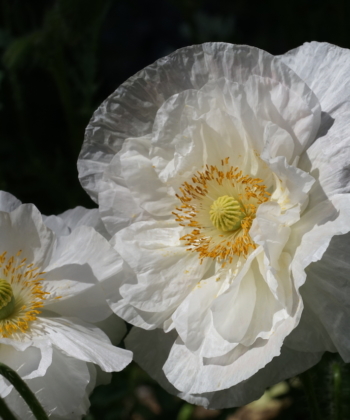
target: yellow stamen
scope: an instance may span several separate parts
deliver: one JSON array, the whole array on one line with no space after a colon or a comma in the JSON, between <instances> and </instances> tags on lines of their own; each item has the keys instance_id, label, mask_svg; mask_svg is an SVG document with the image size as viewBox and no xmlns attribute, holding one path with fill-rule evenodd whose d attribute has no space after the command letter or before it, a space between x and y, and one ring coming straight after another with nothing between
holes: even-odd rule
<instances>
[{"instance_id":1,"label":"yellow stamen","mask_svg":"<svg viewBox=\"0 0 350 420\"><path fill-rule=\"evenodd\" d=\"M266 191L266 187L261 179L244 175L238 167L229 166L229 157L221 160L222 169L212 165L206 165L204 171L198 171L191 178L192 182L184 182L180 188L181 195L176 195L181 202L181 206L174 211L175 219L182 226L194 229L179 239L186 241L189 251L197 251L201 260L207 257L213 258L224 264L232 262L234 257L246 256L257 246L248 233L255 217L258 206L269 199L270 194Z\"/></svg>"},{"instance_id":2,"label":"yellow stamen","mask_svg":"<svg viewBox=\"0 0 350 420\"><path fill-rule=\"evenodd\" d=\"M41 313L39 309L43 307L46 297L49 293L45 292L42 287L42 280L41 275L45 274L31 264L26 264L26 258L19 259L21 252L20 250L15 256L7 257L6 252L0 255L0 307L2 302L6 302L0 310L0 336L4 337L8 337L15 333L21 332L24 333L29 329L30 322L37 319L37 315ZM12 309L9 305L13 305Z\"/></svg>"}]
</instances>

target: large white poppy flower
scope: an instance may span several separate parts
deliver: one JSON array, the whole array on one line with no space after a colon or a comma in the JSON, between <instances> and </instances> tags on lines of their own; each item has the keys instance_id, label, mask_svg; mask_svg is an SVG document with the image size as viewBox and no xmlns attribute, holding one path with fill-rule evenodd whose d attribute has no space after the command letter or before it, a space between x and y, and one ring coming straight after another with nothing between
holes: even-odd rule
<instances>
[{"instance_id":1,"label":"large white poppy flower","mask_svg":"<svg viewBox=\"0 0 350 420\"><path fill-rule=\"evenodd\" d=\"M179 50L137 73L116 90L98 109L90 122L78 164L82 185L98 203L105 226L113 236L111 242L119 254L120 288L108 281L102 283L113 311L135 326L126 341L136 360L169 390L190 401L212 407L238 406L257 398L267 386L303 371L316 363L325 350L338 351L346 361L350 361L349 263L347 258L350 226L349 165L350 158L349 117L350 78L348 71L350 52L327 44L310 43L281 57L276 57L256 48L219 43L208 43Z\"/></svg>"},{"instance_id":2,"label":"large white poppy flower","mask_svg":"<svg viewBox=\"0 0 350 420\"><path fill-rule=\"evenodd\" d=\"M53 419L80 419L89 407L88 397L96 383L102 383L109 379L103 372L120 371L132 360L132 352L112 346L111 340L118 343L126 331L124 323L115 316L105 301L99 281L115 276L115 252L107 241L91 227L85 225L98 226L97 212L79 208L65 212L62 216L45 218L45 222L55 226L55 233L46 226L38 210L32 204L22 205L14 196L0 191L0 360L17 371L35 393L43 406ZM17 392L7 381L0 377L0 393L20 419L33 419L32 414ZM103 328L112 333L110 338L103 332ZM113 331L110 326L112 321Z\"/></svg>"}]
</instances>

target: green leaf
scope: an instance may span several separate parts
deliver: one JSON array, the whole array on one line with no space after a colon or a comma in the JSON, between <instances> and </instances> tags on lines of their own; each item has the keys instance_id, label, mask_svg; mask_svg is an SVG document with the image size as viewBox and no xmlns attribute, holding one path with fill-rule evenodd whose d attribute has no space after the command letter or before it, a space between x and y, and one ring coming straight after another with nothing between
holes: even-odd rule
<instances>
[{"instance_id":1,"label":"green leaf","mask_svg":"<svg viewBox=\"0 0 350 420\"><path fill-rule=\"evenodd\" d=\"M16 70L24 66L27 59L30 55L33 55L33 51L40 38L40 32L34 32L29 34L22 37L16 39L11 42L5 51L3 58L3 62L6 67L10 70Z\"/></svg>"}]
</instances>

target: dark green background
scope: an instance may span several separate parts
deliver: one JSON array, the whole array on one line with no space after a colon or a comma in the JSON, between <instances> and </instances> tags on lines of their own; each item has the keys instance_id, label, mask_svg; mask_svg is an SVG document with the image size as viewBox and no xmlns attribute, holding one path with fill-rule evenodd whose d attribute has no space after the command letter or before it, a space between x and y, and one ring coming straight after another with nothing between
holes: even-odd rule
<instances>
[{"instance_id":1,"label":"dark green background","mask_svg":"<svg viewBox=\"0 0 350 420\"><path fill-rule=\"evenodd\" d=\"M84 129L97 106L128 77L155 60L183 46L208 41L223 41L257 46L275 54L281 54L310 40L325 41L344 47L350 47L350 31L349 27L350 3L344 0L296 0L292 1L270 0L261 1L137 0L0 0L0 189L11 192L24 202L33 202L44 214L57 214L78 205L93 207L93 203L79 185L77 176L76 163L84 135ZM178 419L201 418L187 405L166 393L134 364L125 371L114 375L111 386L97 389L92 397L93 404L89 420L133 419L138 420L154 418ZM299 390L292 390L293 404L279 419L305 418L305 406ZM158 414L144 403L139 394L148 389L162 408ZM212 414L216 418L226 418L230 410Z\"/></svg>"}]
</instances>

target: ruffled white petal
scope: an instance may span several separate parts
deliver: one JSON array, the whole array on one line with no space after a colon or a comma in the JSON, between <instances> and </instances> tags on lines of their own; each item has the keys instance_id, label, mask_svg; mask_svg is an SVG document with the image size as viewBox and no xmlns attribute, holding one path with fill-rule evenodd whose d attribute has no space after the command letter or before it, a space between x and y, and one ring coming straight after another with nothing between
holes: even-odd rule
<instances>
[{"instance_id":1,"label":"ruffled white petal","mask_svg":"<svg viewBox=\"0 0 350 420\"><path fill-rule=\"evenodd\" d=\"M338 235L333 237L328 248L318 263L313 263L306 269L307 279L301 290L302 297L309 311L316 317L321 326L316 325L310 327L310 331L315 331L318 335L322 334L323 342L326 341L327 335L331 340L332 346L331 350L339 352L345 362L350 362L349 318L350 317L349 298L350 294L349 277L349 270L350 266L348 257L348 253L350 242L350 233L343 235ZM326 342L328 346L327 351L331 345ZM303 331L306 336L305 327L304 327Z\"/></svg>"},{"instance_id":2,"label":"ruffled white petal","mask_svg":"<svg viewBox=\"0 0 350 420\"><path fill-rule=\"evenodd\" d=\"M129 189L127 187L125 181L121 176L120 159L120 153L117 153L106 168L100 183L99 199L100 209L100 215L106 228L111 235L113 235L121 229L131 224L132 222L142 220L152 219L148 213L137 204Z\"/></svg>"},{"instance_id":3,"label":"ruffled white petal","mask_svg":"<svg viewBox=\"0 0 350 420\"><path fill-rule=\"evenodd\" d=\"M69 234L71 230L70 229L67 225L59 216L51 215L49 216L43 216L43 219L46 226L50 229L58 236L67 235Z\"/></svg>"},{"instance_id":4,"label":"ruffled white petal","mask_svg":"<svg viewBox=\"0 0 350 420\"><path fill-rule=\"evenodd\" d=\"M138 222L121 231L112 239L115 248L134 271L138 279L138 284L124 284L120 289L120 294L133 306L143 311L159 313L158 323L165 322L169 315L198 282L202 279L211 261L205 261L200 265L197 255L187 252L185 247L180 243L181 228L175 222Z\"/></svg>"},{"instance_id":5,"label":"ruffled white petal","mask_svg":"<svg viewBox=\"0 0 350 420\"><path fill-rule=\"evenodd\" d=\"M9 193L4 191L0 191L0 211L9 212L11 212L22 204L21 201L16 198L16 197Z\"/></svg>"},{"instance_id":6,"label":"ruffled white petal","mask_svg":"<svg viewBox=\"0 0 350 420\"><path fill-rule=\"evenodd\" d=\"M211 308L216 298L225 286L225 272L221 276L217 274L212 277L202 281L196 286L180 304L172 316L172 319L177 332L182 339L191 351L199 351L206 356L220 349L220 355L226 353L236 346L236 343L230 343L226 341L218 334L213 332L213 315L211 312ZM220 339L220 343L216 342ZM214 353L214 356L219 355Z\"/></svg>"},{"instance_id":7,"label":"ruffled white petal","mask_svg":"<svg viewBox=\"0 0 350 420\"><path fill-rule=\"evenodd\" d=\"M284 339L292 330L295 326L295 321L291 318L279 323L276 328L275 334L271 336L268 340L258 339L254 346L246 347L241 344L226 355L215 358L201 358L188 350L181 340L177 340L172 347L171 351L167 360L163 367L164 372L171 383L178 389L186 393L198 393L213 392L231 387L249 378L266 365L276 356L280 355L281 347Z\"/></svg>"},{"instance_id":8,"label":"ruffled white petal","mask_svg":"<svg viewBox=\"0 0 350 420\"><path fill-rule=\"evenodd\" d=\"M21 250L21 258L25 258L36 266L40 267L44 265L49 258L52 251L53 234L45 225L39 212L36 207L30 204L22 204L10 213L0 212L0 254L7 251L7 256L14 256Z\"/></svg>"},{"instance_id":9,"label":"ruffled white petal","mask_svg":"<svg viewBox=\"0 0 350 420\"><path fill-rule=\"evenodd\" d=\"M243 86L223 79L207 84L200 91L190 90L175 95L165 102L157 113L152 134L152 146L150 153L156 171L162 181L176 189L204 165L217 164L224 157L229 157L231 165L238 166L245 173L253 174L269 182L264 166L257 164L256 152L265 160L277 159L271 166L278 176L296 178L299 174L294 176L295 168L287 168L282 159L287 158L292 164L314 138L319 126L319 118L308 109L308 121L303 123L301 107L306 105L299 96L300 104L291 110L288 115L283 115L284 106L288 103L288 91L283 93L283 86L279 90L279 96L285 96L285 100L273 101L274 94L272 86L253 77ZM301 184L309 183L308 175L304 174L305 181ZM287 185L287 189L295 194L292 188ZM291 200L295 202L297 197L293 196ZM305 124L309 129L302 130ZM275 111L270 115L270 108ZM134 138L128 142L136 142ZM251 79L255 82L252 87ZM287 147L286 138L289 143Z\"/></svg>"},{"instance_id":10,"label":"ruffled white petal","mask_svg":"<svg viewBox=\"0 0 350 420\"><path fill-rule=\"evenodd\" d=\"M305 269L313 262L320 260L327 249L332 238L336 235L343 235L349 232L350 228L349 219L350 221L350 195L345 194L343 195L337 195L313 208L303 217L293 230L293 235L291 238L291 242L300 244L296 250L292 264L292 270L296 287L299 287L304 284L306 277Z\"/></svg>"},{"instance_id":11,"label":"ruffled white petal","mask_svg":"<svg viewBox=\"0 0 350 420\"><path fill-rule=\"evenodd\" d=\"M118 287L116 287L116 278L112 277L101 282L102 289L104 290L106 300L108 304L115 313L120 315L126 321L144 328L149 329L155 328L155 326L158 322L158 314L153 312L153 313L143 311L130 305L129 304L127 299L123 299L121 295ZM135 274L131 269L126 262L122 260L120 256L115 260L117 261L119 270L116 276L118 280L118 284L134 284L138 282Z\"/></svg>"},{"instance_id":12,"label":"ruffled white petal","mask_svg":"<svg viewBox=\"0 0 350 420\"><path fill-rule=\"evenodd\" d=\"M296 251L292 265L295 281L298 286L305 285L300 289L308 312L311 312L311 319L316 316L318 321L314 324L314 330L313 334L317 339L309 341L310 347L314 342L315 348L320 348L322 342L325 350L334 349L335 346L345 360L349 360L349 349L345 332L347 321L347 306L348 292L346 286L347 273L346 269L347 265L346 250L348 246L348 238L350 214L350 195L336 195L330 200L312 208L298 224L291 239L300 244ZM295 336L289 338L292 346L297 348L304 347L300 338L301 332L308 336L305 326L305 321L300 324L300 331L296 331ZM334 344L330 344L330 337Z\"/></svg>"},{"instance_id":13,"label":"ruffled white petal","mask_svg":"<svg viewBox=\"0 0 350 420\"><path fill-rule=\"evenodd\" d=\"M347 65L350 59L350 51L328 43L311 42L303 44L302 46L292 50L280 57L284 63L285 63L307 83L316 95L320 102L323 111L330 112L344 102L349 100L349 95L350 82L348 66Z\"/></svg>"},{"instance_id":14,"label":"ruffled white petal","mask_svg":"<svg viewBox=\"0 0 350 420\"><path fill-rule=\"evenodd\" d=\"M120 158L122 175L135 201L138 206L154 216L164 216L168 217L177 205L178 201L175 197L168 195L166 186L159 179L155 171L154 166L149 156L149 152L151 144L151 140L148 136L136 139L129 139L125 141L120 154Z\"/></svg>"},{"instance_id":15,"label":"ruffled white petal","mask_svg":"<svg viewBox=\"0 0 350 420\"><path fill-rule=\"evenodd\" d=\"M170 383L164 373L162 368L166 361L176 338L176 332L166 333L159 329L151 331L147 331L134 327L129 334L125 341L127 348L133 351L135 361L163 386L167 391L180 397L191 403L205 406L207 408L223 408L235 406L240 406L259 398L268 386L270 386L288 377L292 377L316 364L321 358L322 353L302 352L295 351L283 345L280 356L273 359L265 368L260 370L248 380L244 381L237 385L221 391L207 392L200 394L190 394L181 392Z\"/></svg>"},{"instance_id":16,"label":"ruffled white petal","mask_svg":"<svg viewBox=\"0 0 350 420\"><path fill-rule=\"evenodd\" d=\"M87 128L85 140L78 163L78 168L82 185L96 201L98 194L103 174L108 164L119 150L126 138L145 136L151 132L156 113L165 100L178 93L190 89L199 89L209 82L223 78L243 84L253 75L270 79L280 82L289 87L294 93L302 98L316 118L320 118L320 109L315 95L299 77L279 60L267 53L257 48L220 43L208 43L181 49L167 57L161 59L129 79L112 94L96 111Z\"/></svg>"},{"instance_id":17,"label":"ruffled white petal","mask_svg":"<svg viewBox=\"0 0 350 420\"><path fill-rule=\"evenodd\" d=\"M335 194L350 192L350 186L348 172L348 164L350 157L350 147L348 125L350 114L350 106L349 102L350 96L350 74L348 70L350 59L350 51L327 43L312 42L295 49L282 56L281 59L301 77L308 84L318 97L323 111L323 121L318 139L309 149L300 162L300 167L317 175L318 181L310 198L312 205L324 200L325 195L329 197Z\"/></svg>"},{"instance_id":18,"label":"ruffled white petal","mask_svg":"<svg viewBox=\"0 0 350 420\"><path fill-rule=\"evenodd\" d=\"M100 234L108 240L111 238L107 231L100 217L99 210L97 209L88 209L78 206L73 209L68 210L58 216L58 217L62 219L71 231L80 226L88 226L92 227Z\"/></svg>"},{"instance_id":19,"label":"ruffled white petal","mask_svg":"<svg viewBox=\"0 0 350 420\"><path fill-rule=\"evenodd\" d=\"M111 311L106 302L99 281L114 276L116 271L114 258L116 254L108 242L91 227L82 226L77 228L69 235L58 237L54 251L47 266L42 267L45 271L45 280L43 284L50 294L45 301L45 308L67 316L77 316L88 321L101 321L110 315Z\"/></svg>"},{"instance_id":20,"label":"ruffled white petal","mask_svg":"<svg viewBox=\"0 0 350 420\"><path fill-rule=\"evenodd\" d=\"M131 362L132 358L131 352L113 346L107 336L99 329L91 325L86 324L77 319L59 318L41 318L40 323L52 344L66 354L77 359L97 364L106 372L118 371L122 370L125 366Z\"/></svg>"},{"instance_id":21,"label":"ruffled white petal","mask_svg":"<svg viewBox=\"0 0 350 420\"><path fill-rule=\"evenodd\" d=\"M113 345L119 344L126 334L127 330L125 322L120 318L113 313L107 318L99 322L95 322L94 325L102 330L108 337Z\"/></svg>"},{"instance_id":22,"label":"ruffled white petal","mask_svg":"<svg viewBox=\"0 0 350 420\"><path fill-rule=\"evenodd\" d=\"M47 227L54 231L57 236L68 235L71 231L80 226L90 226L94 228L94 229L108 240L111 238L107 231L100 217L98 209L87 209L83 207L79 206L75 208L68 210L61 214L57 216L53 215L47 216L43 216L43 219Z\"/></svg>"}]
</instances>

